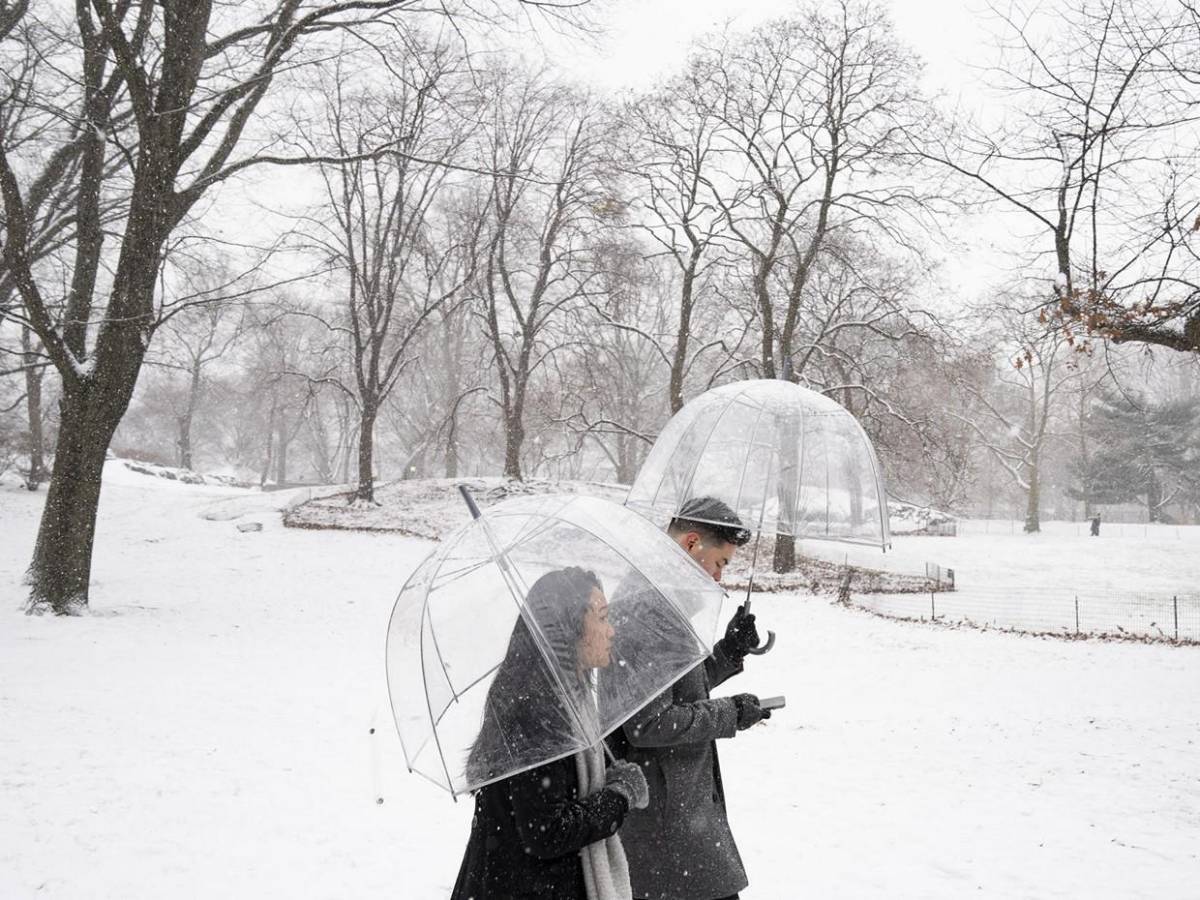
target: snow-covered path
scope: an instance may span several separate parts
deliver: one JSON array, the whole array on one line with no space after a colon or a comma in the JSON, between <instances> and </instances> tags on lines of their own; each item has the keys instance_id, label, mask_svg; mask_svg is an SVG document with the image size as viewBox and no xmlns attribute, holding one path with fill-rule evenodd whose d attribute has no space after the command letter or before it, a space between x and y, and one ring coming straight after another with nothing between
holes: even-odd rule
<instances>
[{"instance_id":1,"label":"snow-covered path","mask_svg":"<svg viewBox=\"0 0 1200 900\"><path fill-rule=\"evenodd\" d=\"M26 618L17 611L41 496L0 488L0 897L439 898L449 893L465 839L471 810L406 772L386 707L382 654L385 623L399 584L430 545L389 535L284 530L269 508L281 498L125 476L104 488L92 616L70 620ZM751 876L747 900L805 897L1195 897L1200 879L1200 652L1192 647L1060 642L887 621L810 598L764 594L754 601L761 620L779 633L778 647L727 688L788 695L789 708L721 748L732 822ZM240 534L234 517L245 508L265 531Z\"/></svg>"}]
</instances>

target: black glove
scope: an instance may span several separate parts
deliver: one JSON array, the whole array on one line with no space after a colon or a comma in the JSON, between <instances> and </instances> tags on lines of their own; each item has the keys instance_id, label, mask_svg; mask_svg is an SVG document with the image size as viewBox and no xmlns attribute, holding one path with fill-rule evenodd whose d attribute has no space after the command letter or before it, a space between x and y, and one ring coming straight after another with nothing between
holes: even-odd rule
<instances>
[{"instance_id":1,"label":"black glove","mask_svg":"<svg viewBox=\"0 0 1200 900\"><path fill-rule=\"evenodd\" d=\"M611 763L606 770L605 787L618 793L626 799L629 809L645 809L649 802L649 790L644 774L636 763L618 760Z\"/></svg>"},{"instance_id":2,"label":"black glove","mask_svg":"<svg viewBox=\"0 0 1200 900\"><path fill-rule=\"evenodd\" d=\"M761 721L771 717L771 710L761 708L758 696L748 693L743 693L731 697L737 709L737 727L739 731L744 730Z\"/></svg>"},{"instance_id":3,"label":"black glove","mask_svg":"<svg viewBox=\"0 0 1200 900\"><path fill-rule=\"evenodd\" d=\"M740 661L753 649L759 646L760 640L755 623L755 615L746 611L745 604L741 604L737 609L728 624L725 635L721 642L722 648L726 654L735 660Z\"/></svg>"}]
</instances>

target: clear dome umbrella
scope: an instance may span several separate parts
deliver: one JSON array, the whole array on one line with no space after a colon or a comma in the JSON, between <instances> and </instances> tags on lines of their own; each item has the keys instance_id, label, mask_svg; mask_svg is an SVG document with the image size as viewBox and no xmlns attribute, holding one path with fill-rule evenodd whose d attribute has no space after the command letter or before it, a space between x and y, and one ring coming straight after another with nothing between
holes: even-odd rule
<instances>
[{"instance_id":1,"label":"clear dome umbrella","mask_svg":"<svg viewBox=\"0 0 1200 900\"><path fill-rule=\"evenodd\" d=\"M779 380L746 380L715 388L691 400L671 419L656 440L627 497L625 505L663 527L693 498L712 496L731 506L746 527L764 535L782 535L798 539L831 540L890 546L884 481L873 446L856 418L830 398L792 383Z\"/></svg>"},{"instance_id":2,"label":"clear dome umbrella","mask_svg":"<svg viewBox=\"0 0 1200 900\"><path fill-rule=\"evenodd\" d=\"M450 535L418 566L401 590L389 622L386 657L390 701L408 767L456 795L591 747L712 652L724 591L663 532L635 513L609 501L586 496L546 495L505 500ZM578 592L571 588L580 568L593 573L609 603L609 621L616 625L609 662L585 669L579 664Z\"/></svg>"}]
</instances>

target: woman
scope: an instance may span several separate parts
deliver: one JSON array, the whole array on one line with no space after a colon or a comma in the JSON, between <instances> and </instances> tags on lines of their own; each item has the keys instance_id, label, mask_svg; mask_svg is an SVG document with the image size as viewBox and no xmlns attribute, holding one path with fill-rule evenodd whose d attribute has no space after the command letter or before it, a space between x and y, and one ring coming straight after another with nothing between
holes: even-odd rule
<instances>
[{"instance_id":1,"label":"woman","mask_svg":"<svg viewBox=\"0 0 1200 900\"><path fill-rule=\"evenodd\" d=\"M615 835L630 807L644 808L649 799L645 779L636 765L617 761L606 769L600 745L483 786L477 793L470 837L451 900L627 900L631 895L624 853ZM608 623L607 601L594 574L576 567L549 572L534 583L526 600L527 611L555 655L558 673L552 673L535 643L524 616L517 620L504 659L489 690L484 720L465 765L473 783L489 779L492 772L511 770L512 748L538 747L543 758L568 751L577 741L580 716L594 715L586 687L591 671L610 665L613 629ZM564 690L572 696L570 708L561 700Z\"/></svg>"}]
</instances>

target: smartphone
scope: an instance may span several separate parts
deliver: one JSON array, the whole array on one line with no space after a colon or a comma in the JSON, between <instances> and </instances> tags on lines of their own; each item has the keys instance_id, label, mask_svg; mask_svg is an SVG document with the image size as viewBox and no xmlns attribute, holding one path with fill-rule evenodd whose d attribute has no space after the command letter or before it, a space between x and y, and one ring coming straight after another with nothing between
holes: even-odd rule
<instances>
[{"instance_id":1,"label":"smartphone","mask_svg":"<svg viewBox=\"0 0 1200 900\"><path fill-rule=\"evenodd\" d=\"M770 697L761 699L759 704L760 708L770 710L782 708L786 706L786 701L785 696L780 696Z\"/></svg>"}]
</instances>

